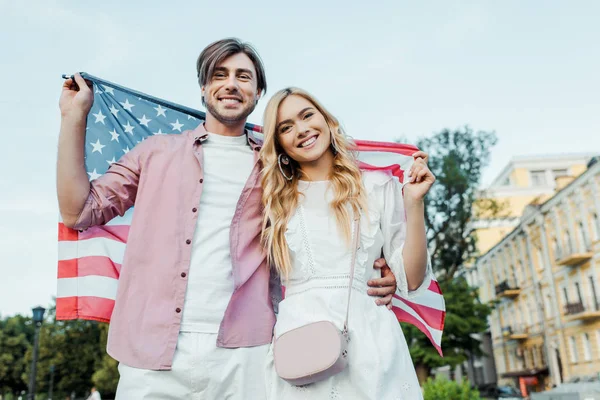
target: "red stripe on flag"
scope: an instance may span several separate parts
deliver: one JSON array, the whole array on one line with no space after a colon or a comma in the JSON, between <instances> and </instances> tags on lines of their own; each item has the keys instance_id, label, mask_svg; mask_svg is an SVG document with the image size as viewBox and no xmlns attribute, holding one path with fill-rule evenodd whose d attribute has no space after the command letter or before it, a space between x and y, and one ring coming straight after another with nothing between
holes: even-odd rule
<instances>
[{"instance_id":1,"label":"red stripe on flag","mask_svg":"<svg viewBox=\"0 0 600 400\"><path fill-rule=\"evenodd\" d=\"M401 297L394 295L395 298L402 301L406 304L418 314L425 322L429 326L440 331L443 330L444 323L445 317L445 311L437 309L415 303Z\"/></svg>"},{"instance_id":2,"label":"red stripe on flag","mask_svg":"<svg viewBox=\"0 0 600 400\"><path fill-rule=\"evenodd\" d=\"M76 297L56 298L56 320L69 320L78 318L103 322L109 322L111 317L114 306L114 300L104 298L88 296L84 296L80 297Z\"/></svg>"},{"instance_id":3,"label":"red stripe on flag","mask_svg":"<svg viewBox=\"0 0 600 400\"><path fill-rule=\"evenodd\" d=\"M77 241L78 239L78 231L67 227L61 222L59 222L58 227L58 240L61 241Z\"/></svg>"},{"instance_id":4,"label":"red stripe on flag","mask_svg":"<svg viewBox=\"0 0 600 400\"><path fill-rule=\"evenodd\" d=\"M59 261L58 266L58 278L73 278L92 275L99 276L103 276L111 278L118 279L120 274L121 264L113 262L110 258L101 256L91 256L87 257L82 257L78 259L64 260Z\"/></svg>"},{"instance_id":5,"label":"red stripe on flag","mask_svg":"<svg viewBox=\"0 0 600 400\"><path fill-rule=\"evenodd\" d=\"M359 169L371 171L376 170L376 171L381 170L389 171L398 178L400 182L404 182L404 170L397 164L392 165L383 167L375 166L369 164L364 162L359 162Z\"/></svg>"},{"instance_id":6,"label":"red stripe on flag","mask_svg":"<svg viewBox=\"0 0 600 400\"><path fill-rule=\"evenodd\" d=\"M432 335L424 324L413 316L401 309L397 307L392 307L392 309L395 314L397 318L400 322L404 322L412 324L425 334L436 349L441 357L443 357L442 349L433 339Z\"/></svg>"},{"instance_id":7,"label":"red stripe on flag","mask_svg":"<svg viewBox=\"0 0 600 400\"><path fill-rule=\"evenodd\" d=\"M122 243L126 243L128 237L130 226L128 225L106 225L102 226L92 227L80 233L79 234L79 239L82 240L96 238L105 238L117 241Z\"/></svg>"},{"instance_id":8,"label":"red stripe on flag","mask_svg":"<svg viewBox=\"0 0 600 400\"><path fill-rule=\"evenodd\" d=\"M429 290L438 294L442 295L442 292L438 282L436 280L432 279L430 283L430 285L428 289Z\"/></svg>"},{"instance_id":9,"label":"red stripe on flag","mask_svg":"<svg viewBox=\"0 0 600 400\"><path fill-rule=\"evenodd\" d=\"M372 151L389 152L398 153L410 156L419 150L416 146L404 144L395 143L387 142L382 142L362 140L354 140L358 151Z\"/></svg>"}]
</instances>

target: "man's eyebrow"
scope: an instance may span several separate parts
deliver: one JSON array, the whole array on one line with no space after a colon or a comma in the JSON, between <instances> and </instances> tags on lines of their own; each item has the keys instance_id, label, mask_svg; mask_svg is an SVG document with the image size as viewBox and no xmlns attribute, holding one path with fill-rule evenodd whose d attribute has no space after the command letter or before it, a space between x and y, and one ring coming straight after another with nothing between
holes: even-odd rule
<instances>
[{"instance_id":1,"label":"man's eyebrow","mask_svg":"<svg viewBox=\"0 0 600 400\"><path fill-rule=\"evenodd\" d=\"M251 76L253 76L253 72L249 69L241 68L239 68L235 71L238 73L246 73L250 75Z\"/></svg>"},{"instance_id":2,"label":"man's eyebrow","mask_svg":"<svg viewBox=\"0 0 600 400\"><path fill-rule=\"evenodd\" d=\"M284 124L294 122L290 119L287 119L277 124L276 129L277 130ZM300 116L306 112L307 111L313 109L313 107L307 107L303 109L296 115Z\"/></svg>"}]
</instances>

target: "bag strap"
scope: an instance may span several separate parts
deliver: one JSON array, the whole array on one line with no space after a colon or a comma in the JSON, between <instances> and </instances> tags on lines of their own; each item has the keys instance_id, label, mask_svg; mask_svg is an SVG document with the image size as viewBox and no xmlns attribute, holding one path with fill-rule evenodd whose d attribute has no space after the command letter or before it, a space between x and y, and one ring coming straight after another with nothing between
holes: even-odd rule
<instances>
[{"instance_id":1,"label":"bag strap","mask_svg":"<svg viewBox=\"0 0 600 400\"><path fill-rule=\"evenodd\" d=\"M348 333L348 325L350 302L354 275L356 256L357 251L359 242L358 238L360 237L360 212L356 218L355 216L352 249L352 253L350 271L350 282L348 292L348 298L346 314L343 331L344 333Z\"/></svg>"}]
</instances>

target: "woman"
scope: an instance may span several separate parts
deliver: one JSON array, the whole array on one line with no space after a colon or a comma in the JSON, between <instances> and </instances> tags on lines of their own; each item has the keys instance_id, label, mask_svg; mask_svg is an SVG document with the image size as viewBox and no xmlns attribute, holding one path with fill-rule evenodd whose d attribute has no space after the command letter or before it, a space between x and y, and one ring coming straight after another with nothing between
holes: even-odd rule
<instances>
[{"instance_id":1,"label":"woman","mask_svg":"<svg viewBox=\"0 0 600 400\"><path fill-rule=\"evenodd\" d=\"M264 142L261 154L263 165L263 202L264 206L263 237L271 266L277 270L286 285L286 296L279 306L275 337L309 323L325 320L333 322L341 330L346 314L354 220L360 214L360 233L355 268L350 306L349 329L348 367L333 377L305 386L294 386L279 378L275 369L271 348L267 362L267 392L270 399L414 399L423 398L403 333L394 314L386 308L378 307L366 293L366 282L377 276L372 263L383 253L396 278L401 295L407 299L428 287L432 274L426 247L423 198L435 180L426 163L427 154L420 152L413 154L414 162L408 174L408 183L404 187L389 174L382 172L361 172L351 150L352 146L343 133L337 120L313 97L302 89L288 88L276 93L266 107L264 118Z\"/></svg>"}]
</instances>

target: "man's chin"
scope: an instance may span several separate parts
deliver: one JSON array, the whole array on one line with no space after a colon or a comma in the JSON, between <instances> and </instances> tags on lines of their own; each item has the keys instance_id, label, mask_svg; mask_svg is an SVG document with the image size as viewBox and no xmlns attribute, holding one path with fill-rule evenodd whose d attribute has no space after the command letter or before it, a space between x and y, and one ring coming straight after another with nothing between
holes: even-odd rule
<instances>
[{"instance_id":1,"label":"man's chin","mask_svg":"<svg viewBox=\"0 0 600 400\"><path fill-rule=\"evenodd\" d=\"M247 109L225 109L221 107L212 107L208 104L207 110L213 117L222 123L227 125L240 123L245 122L247 118L252 112L255 108Z\"/></svg>"}]
</instances>

